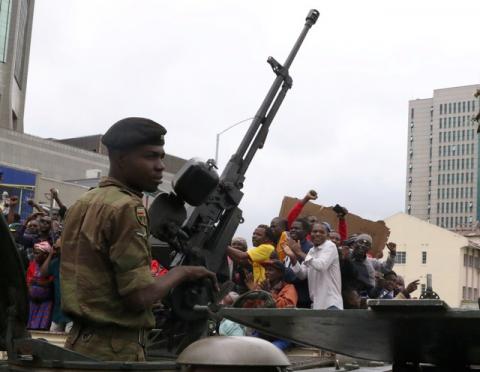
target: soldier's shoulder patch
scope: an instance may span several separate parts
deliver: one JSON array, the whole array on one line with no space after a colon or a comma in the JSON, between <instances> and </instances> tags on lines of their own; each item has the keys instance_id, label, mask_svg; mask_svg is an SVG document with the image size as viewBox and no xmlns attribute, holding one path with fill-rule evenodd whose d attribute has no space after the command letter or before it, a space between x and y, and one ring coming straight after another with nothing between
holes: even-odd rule
<instances>
[{"instance_id":1,"label":"soldier's shoulder patch","mask_svg":"<svg viewBox=\"0 0 480 372\"><path fill-rule=\"evenodd\" d=\"M146 227L148 222L147 221L147 213L146 209L142 206L137 206L135 209L136 218L140 224Z\"/></svg>"}]
</instances>

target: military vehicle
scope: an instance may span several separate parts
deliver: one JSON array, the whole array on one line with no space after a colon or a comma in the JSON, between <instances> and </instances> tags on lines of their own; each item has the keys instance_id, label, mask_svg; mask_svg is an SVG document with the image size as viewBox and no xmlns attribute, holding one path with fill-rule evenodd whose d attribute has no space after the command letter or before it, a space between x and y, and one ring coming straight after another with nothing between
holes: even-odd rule
<instances>
[{"instance_id":1,"label":"military vehicle","mask_svg":"<svg viewBox=\"0 0 480 372\"><path fill-rule=\"evenodd\" d=\"M319 15L318 10L311 10L307 15L305 24L295 44L283 65L270 56L267 61L276 75L275 80L256 114L245 137L220 178L214 169L217 165L212 161L203 162L193 159L182 168L174 179L175 193L159 195L151 207L153 235L169 245L169 249L175 249L176 255L170 266L185 264L205 266L222 276L226 262L224 251L242 219L242 214L238 206L243 195L242 189L246 171L257 150L263 147L271 123L292 84L289 69L309 30L315 23ZM115 370L122 369L145 370L168 370L177 368L174 360L139 363L100 362L57 346L40 339L32 339L26 328L28 317L28 304L25 274L17 249L4 219L0 217L0 245L2 253L0 264L0 350L6 350L8 361L0 365L0 369L15 370L53 370L57 369L80 370ZM185 285L175 288L167 302L164 326L159 334L167 342L157 341L155 346L164 346L175 355L204 335L207 328L208 312L204 311L205 306L214 306L220 299L219 294L214 293L210 282L202 282L191 285ZM254 344L268 348L265 343L254 340ZM187 213L185 203L194 208ZM238 341L237 345L245 345L245 340ZM284 357L279 365L286 365ZM223 289L229 289L224 284Z\"/></svg>"},{"instance_id":2,"label":"military vehicle","mask_svg":"<svg viewBox=\"0 0 480 372\"><path fill-rule=\"evenodd\" d=\"M440 300L370 300L368 310L248 309L218 307L218 296L207 281L177 288L166 302L166 318L162 341L151 344L146 356L154 356L161 346L175 355L185 350L180 362L195 364L199 349L204 351L205 342L191 344L205 335L209 317L224 317L257 329L269 335L359 358L393 362L393 371L462 371L473 370L480 362L480 311L450 309ZM151 209L153 233L177 252L171 265L192 264L203 265L216 272L221 278L225 271L225 250L243 216L238 206L243 195L241 191L247 169L256 151L263 147L271 123L292 83L288 70L308 31L318 18L318 11L312 10L307 17L305 27L283 66L270 57L268 61L277 76L242 142L220 177L216 175L214 162L191 161L175 178L175 193L158 197ZM8 360L0 363L0 370L22 371L37 370L145 370L166 371L180 368L174 359L142 362L100 362L41 340L32 340L26 328L28 313L27 290L23 268L16 248L5 221L0 217L0 247L2 255L0 262L0 350L7 350ZM204 356L217 366L227 362L213 349L211 355ZM279 361L279 368L286 369L285 360L275 360L263 360L262 365L271 366ZM217 345L223 341L216 337L210 345ZM186 203L192 208L187 212Z\"/></svg>"}]
</instances>

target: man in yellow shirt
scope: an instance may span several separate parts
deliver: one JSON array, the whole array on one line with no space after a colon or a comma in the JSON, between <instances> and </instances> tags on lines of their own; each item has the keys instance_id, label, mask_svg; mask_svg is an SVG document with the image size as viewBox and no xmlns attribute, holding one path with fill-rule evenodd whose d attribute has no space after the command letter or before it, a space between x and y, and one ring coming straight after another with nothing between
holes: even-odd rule
<instances>
[{"instance_id":1,"label":"man in yellow shirt","mask_svg":"<svg viewBox=\"0 0 480 372\"><path fill-rule=\"evenodd\" d=\"M254 283L262 283L265 279L265 268L260 264L269 259L275 248L273 244L274 236L272 229L266 225L259 225L254 231L252 237L252 242L254 246L245 252L230 246L227 249L227 253L230 258L244 266L252 265L253 271L253 277Z\"/></svg>"}]
</instances>

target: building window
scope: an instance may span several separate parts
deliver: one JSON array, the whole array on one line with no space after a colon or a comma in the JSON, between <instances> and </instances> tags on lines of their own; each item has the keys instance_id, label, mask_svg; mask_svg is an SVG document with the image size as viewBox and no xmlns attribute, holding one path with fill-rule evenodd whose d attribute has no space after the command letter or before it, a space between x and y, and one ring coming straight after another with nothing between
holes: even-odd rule
<instances>
[{"instance_id":1,"label":"building window","mask_svg":"<svg viewBox=\"0 0 480 372\"><path fill-rule=\"evenodd\" d=\"M398 264L406 264L406 252L404 251L397 251L397 253L395 257L395 263Z\"/></svg>"},{"instance_id":2,"label":"building window","mask_svg":"<svg viewBox=\"0 0 480 372\"><path fill-rule=\"evenodd\" d=\"M427 253L426 251L422 251L422 264L426 264L427 262Z\"/></svg>"}]
</instances>

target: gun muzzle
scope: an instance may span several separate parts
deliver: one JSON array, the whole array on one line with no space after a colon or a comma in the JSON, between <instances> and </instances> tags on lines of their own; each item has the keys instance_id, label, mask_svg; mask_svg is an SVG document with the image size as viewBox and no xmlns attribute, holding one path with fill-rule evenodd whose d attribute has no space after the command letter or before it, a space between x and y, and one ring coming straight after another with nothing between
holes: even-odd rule
<instances>
[{"instance_id":1,"label":"gun muzzle","mask_svg":"<svg viewBox=\"0 0 480 372\"><path fill-rule=\"evenodd\" d=\"M315 9L311 9L308 14L306 18L306 25L311 26L315 24L319 16L319 11Z\"/></svg>"}]
</instances>

